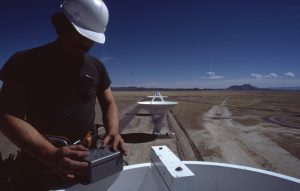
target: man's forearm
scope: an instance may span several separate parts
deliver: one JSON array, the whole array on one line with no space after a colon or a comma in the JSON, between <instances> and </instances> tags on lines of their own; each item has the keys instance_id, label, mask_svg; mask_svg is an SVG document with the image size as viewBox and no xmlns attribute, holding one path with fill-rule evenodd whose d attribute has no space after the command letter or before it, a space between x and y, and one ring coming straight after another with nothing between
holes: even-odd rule
<instances>
[{"instance_id":1,"label":"man's forearm","mask_svg":"<svg viewBox=\"0 0 300 191\"><path fill-rule=\"evenodd\" d=\"M118 115L118 111L117 107L115 103L111 103L107 105L107 107L103 113L103 120L107 135L114 135L119 134L119 124Z\"/></svg>"},{"instance_id":2,"label":"man's forearm","mask_svg":"<svg viewBox=\"0 0 300 191\"><path fill-rule=\"evenodd\" d=\"M47 157L50 154L55 152L56 148L48 141L33 127L30 124L23 120L9 114L2 113L1 116L1 131L17 146L24 151L29 153L39 159L43 161L45 161Z\"/></svg>"},{"instance_id":3,"label":"man's forearm","mask_svg":"<svg viewBox=\"0 0 300 191\"><path fill-rule=\"evenodd\" d=\"M127 148L125 143L120 134L119 129L118 109L110 88L108 88L108 89L98 94L98 99L102 110L103 116L103 121L107 136L104 139L102 143L103 145L112 144L113 148L115 149L119 149L122 153L126 155L127 153Z\"/></svg>"}]
</instances>

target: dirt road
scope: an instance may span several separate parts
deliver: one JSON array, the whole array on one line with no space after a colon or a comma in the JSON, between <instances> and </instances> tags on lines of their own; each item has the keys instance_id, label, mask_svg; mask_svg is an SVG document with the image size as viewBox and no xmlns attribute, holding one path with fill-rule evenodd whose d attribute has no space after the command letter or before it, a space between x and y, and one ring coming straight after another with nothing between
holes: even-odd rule
<instances>
[{"instance_id":1,"label":"dirt road","mask_svg":"<svg viewBox=\"0 0 300 191\"><path fill-rule=\"evenodd\" d=\"M220 161L227 163L237 164L259 168L267 169L269 170L291 175L291 176L300 177L300 160L293 156L287 151L265 136L264 131L267 131L267 124L260 123L260 124L252 126L245 126L235 121L231 118L231 114L225 104L213 106L203 117L204 119L204 126L212 138L206 143L208 148L212 148L218 152L215 157L218 156Z\"/></svg>"},{"instance_id":2,"label":"dirt road","mask_svg":"<svg viewBox=\"0 0 300 191\"><path fill-rule=\"evenodd\" d=\"M287 127L296 128L300 129L300 125L298 124L294 124L290 122L288 122L284 120L282 120L282 118L291 116L300 117L300 114L298 113L296 114L281 114L272 116L268 118L269 121L273 123L281 125Z\"/></svg>"}]
</instances>

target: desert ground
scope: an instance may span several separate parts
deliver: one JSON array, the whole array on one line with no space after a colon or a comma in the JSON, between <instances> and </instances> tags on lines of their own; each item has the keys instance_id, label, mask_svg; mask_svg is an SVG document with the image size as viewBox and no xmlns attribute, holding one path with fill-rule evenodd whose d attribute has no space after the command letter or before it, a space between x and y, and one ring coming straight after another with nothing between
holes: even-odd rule
<instances>
[{"instance_id":1,"label":"desert ground","mask_svg":"<svg viewBox=\"0 0 300 191\"><path fill-rule=\"evenodd\" d=\"M132 164L150 162L149 154L151 145L166 145L182 160L201 160L234 164L258 168L280 173L298 178L300 177L300 91L236 91L214 90L198 90L192 91L190 90L182 91L161 91L162 95L169 96L168 100L176 101L179 103L166 114L164 128L170 132L174 132L175 136L171 138L153 136L152 132L154 125L151 114L135 102L142 100L147 96L153 94L153 91L114 91L119 110L120 130L123 137L127 143L129 151L128 155L124 157L126 164ZM17 148L12 145L1 133L0 135L0 151L4 161L11 153L15 154ZM94 123L102 124L101 113L99 106L96 106L97 116Z\"/></svg>"},{"instance_id":2,"label":"desert ground","mask_svg":"<svg viewBox=\"0 0 300 191\"><path fill-rule=\"evenodd\" d=\"M175 139L159 139L129 143L128 142L130 153L126 158L129 164L144 162L149 162L149 146L164 144L169 146L178 156L181 160L201 160L235 164L259 168L295 177L300 178L300 92L260 91L161 91L162 95L169 96L168 100L176 101L179 103L166 115L166 120L165 127L176 134ZM120 122L122 130L122 134L133 133L151 133L153 126L151 115L144 115L148 112L135 103L154 92L148 91L143 92L141 91L132 92L128 91L116 91L115 95L120 111Z\"/></svg>"}]
</instances>

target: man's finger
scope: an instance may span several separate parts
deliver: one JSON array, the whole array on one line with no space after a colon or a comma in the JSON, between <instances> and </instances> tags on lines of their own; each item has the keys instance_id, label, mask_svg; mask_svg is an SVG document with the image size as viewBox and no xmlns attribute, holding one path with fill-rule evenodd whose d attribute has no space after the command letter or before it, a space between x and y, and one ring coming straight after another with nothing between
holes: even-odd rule
<instances>
[{"instance_id":1,"label":"man's finger","mask_svg":"<svg viewBox=\"0 0 300 191\"><path fill-rule=\"evenodd\" d=\"M113 149L116 150L117 150L117 148L120 142L120 138L122 137L118 136L115 136L113 142Z\"/></svg>"},{"instance_id":2,"label":"man's finger","mask_svg":"<svg viewBox=\"0 0 300 191\"><path fill-rule=\"evenodd\" d=\"M55 169L53 169L56 174L63 179L68 180L66 181L73 179L72 176L67 177L69 176L67 175L72 175L76 174L76 171L64 166L63 162L61 161L57 163L57 165L53 168Z\"/></svg>"},{"instance_id":3,"label":"man's finger","mask_svg":"<svg viewBox=\"0 0 300 191\"><path fill-rule=\"evenodd\" d=\"M118 146L119 150L126 156L128 153L128 151L125 143L123 139L121 137L120 142Z\"/></svg>"},{"instance_id":4,"label":"man's finger","mask_svg":"<svg viewBox=\"0 0 300 191\"><path fill-rule=\"evenodd\" d=\"M76 161L71 159L67 157L64 157L63 160L63 165L71 171L74 172L71 170L78 170L86 168L88 165L88 163L86 162Z\"/></svg>"},{"instance_id":5,"label":"man's finger","mask_svg":"<svg viewBox=\"0 0 300 191\"><path fill-rule=\"evenodd\" d=\"M90 150L82 145L70 145L69 148L71 148L73 150L83 151L87 151Z\"/></svg>"},{"instance_id":6,"label":"man's finger","mask_svg":"<svg viewBox=\"0 0 300 191\"><path fill-rule=\"evenodd\" d=\"M102 144L102 146L106 146L109 142L111 137L110 136L106 136L103 141Z\"/></svg>"},{"instance_id":7,"label":"man's finger","mask_svg":"<svg viewBox=\"0 0 300 191\"><path fill-rule=\"evenodd\" d=\"M63 152L63 156L71 158L83 158L89 155L89 152L85 150L84 151L78 150L68 149L70 150L68 150L65 152Z\"/></svg>"},{"instance_id":8,"label":"man's finger","mask_svg":"<svg viewBox=\"0 0 300 191\"><path fill-rule=\"evenodd\" d=\"M65 173L57 171L56 170L56 174L63 179L67 181L70 181L74 179L75 177L75 175L70 173Z\"/></svg>"}]
</instances>

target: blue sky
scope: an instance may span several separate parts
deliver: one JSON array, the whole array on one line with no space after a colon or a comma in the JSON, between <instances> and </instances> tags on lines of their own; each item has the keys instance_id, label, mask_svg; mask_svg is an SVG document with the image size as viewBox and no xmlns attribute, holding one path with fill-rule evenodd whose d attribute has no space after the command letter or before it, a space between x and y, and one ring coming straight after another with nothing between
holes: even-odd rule
<instances>
[{"instance_id":1,"label":"blue sky","mask_svg":"<svg viewBox=\"0 0 300 191\"><path fill-rule=\"evenodd\" d=\"M300 0L242 0L238 1L212 0L125 0L105 0L110 13L110 18L106 33L106 43L102 45L96 45L90 53L102 60L109 71L113 86L134 86L176 88L225 88L231 85L239 85L247 83L260 87L281 87L300 86ZM56 34L51 24L50 19L52 13L59 11L59 5L64 1L58 0L48 0L38 1L29 0L25 1L7 1L1 5L2 9L0 13L1 22L0 41L0 66L16 51L38 46L55 40Z\"/></svg>"}]
</instances>

